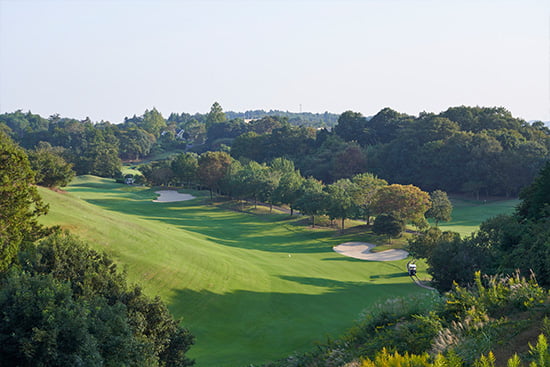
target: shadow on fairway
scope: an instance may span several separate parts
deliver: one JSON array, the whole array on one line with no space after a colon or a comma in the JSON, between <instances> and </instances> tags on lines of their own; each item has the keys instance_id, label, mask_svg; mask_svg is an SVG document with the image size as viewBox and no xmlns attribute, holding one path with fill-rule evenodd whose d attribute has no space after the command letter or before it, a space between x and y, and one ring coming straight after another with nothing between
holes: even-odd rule
<instances>
[{"instance_id":1,"label":"shadow on fairway","mask_svg":"<svg viewBox=\"0 0 550 367\"><path fill-rule=\"evenodd\" d=\"M183 323L196 337L196 344L191 348L190 356L196 358L197 366L243 366L262 363L286 357L295 352L304 352L315 348L315 344L339 337L358 320L361 312L366 311L376 303L391 297L408 297L414 294L422 294L427 292L406 282L380 285L369 282L346 282L323 279L281 276L281 279L326 288L321 294L269 293L240 290L224 294L218 294L207 291L176 290L171 298L170 309L178 317L183 316Z\"/></svg>"},{"instance_id":2,"label":"shadow on fairway","mask_svg":"<svg viewBox=\"0 0 550 367\"><path fill-rule=\"evenodd\" d=\"M185 230L206 236L208 240L221 245L234 247L272 252L305 253L325 252L335 244L322 241L327 237L326 231L313 231L301 230L294 228L290 231L285 222L276 217L272 220L258 220L257 216L229 211L210 205L201 205L202 198L182 202L160 203L154 203L150 197L150 191L135 193L117 192L110 198L108 193L100 199L90 199L86 201L108 210L138 216L144 219L156 221L172 225Z\"/></svg>"}]
</instances>

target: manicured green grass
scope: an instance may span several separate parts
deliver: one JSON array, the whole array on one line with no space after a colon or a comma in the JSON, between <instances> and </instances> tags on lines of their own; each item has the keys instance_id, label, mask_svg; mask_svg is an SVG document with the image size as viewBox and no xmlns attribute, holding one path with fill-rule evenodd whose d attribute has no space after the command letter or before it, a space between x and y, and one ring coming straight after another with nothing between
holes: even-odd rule
<instances>
[{"instance_id":1,"label":"manicured green grass","mask_svg":"<svg viewBox=\"0 0 550 367\"><path fill-rule=\"evenodd\" d=\"M460 198L451 198L453 206L452 219L450 222L443 222L438 225L443 230L448 230L460 233L462 237L469 235L478 229L480 223L487 219L500 214L511 214L519 203L519 199L503 200L480 201L472 200L468 200Z\"/></svg>"},{"instance_id":2,"label":"manicured green grass","mask_svg":"<svg viewBox=\"0 0 550 367\"><path fill-rule=\"evenodd\" d=\"M337 231L325 229L311 229L298 225L285 214L255 215L227 210L210 204L206 192L191 192L199 198L190 201L170 203L152 203L156 195L152 189L116 184L111 180L85 176L74 180L64 194L40 188L44 200L50 203L50 214L43 218L44 224L59 224L89 241L94 248L105 250L127 269L129 280L142 284L148 294L162 296L175 316L183 318L183 322L198 339L189 354L197 360L197 366L242 366L284 357L296 351L306 351L314 348L314 342L336 337L350 327L364 309L385 298L428 292L412 284L405 271L406 260L386 263L362 261L342 256L332 251L332 247L342 242L366 240L359 232L340 235Z\"/></svg>"}]
</instances>

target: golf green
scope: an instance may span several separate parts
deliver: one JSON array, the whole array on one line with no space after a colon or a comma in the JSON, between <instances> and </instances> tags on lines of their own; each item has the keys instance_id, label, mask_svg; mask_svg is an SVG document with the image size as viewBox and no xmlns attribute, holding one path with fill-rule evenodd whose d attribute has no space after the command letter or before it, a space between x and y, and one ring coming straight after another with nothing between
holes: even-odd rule
<instances>
[{"instance_id":1,"label":"golf green","mask_svg":"<svg viewBox=\"0 0 550 367\"><path fill-rule=\"evenodd\" d=\"M157 197L152 189L115 184L113 180L84 176L75 179L64 193L40 188L41 195L50 205L50 213L41 220L46 225L58 224L90 242L91 246L111 254L128 273L129 279L142 285L148 295L158 295L167 302L171 311L196 337L196 344L191 348L190 356L196 359L197 366L246 366L284 357L296 351L306 351L313 348L315 342L337 337L350 327L362 311L382 300L391 297L427 294L426 290L415 286L405 272L406 260L391 262L369 262L346 257L333 252L332 247L342 242L363 240L359 234L342 236L332 230L304 228L286 215L252 215L225 210L209 203L207 194L202 192L188 192L198 197L189 201L160 203L151 201Z\"/></svg>"}]
</instances>

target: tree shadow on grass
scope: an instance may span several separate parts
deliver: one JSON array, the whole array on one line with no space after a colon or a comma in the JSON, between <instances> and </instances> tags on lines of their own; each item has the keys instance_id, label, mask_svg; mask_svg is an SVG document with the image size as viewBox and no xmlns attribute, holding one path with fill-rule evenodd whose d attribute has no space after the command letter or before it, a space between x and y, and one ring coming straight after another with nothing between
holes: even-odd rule
<instances>
[{"instance_id":1,"label":"tree shadow on grass","mask_svg":"<svg viewBox=\"0 0 550 367\"><path fill-rule=\"evenodd\" d=\"M197 366L242 366L262 363L283 358L295 352L303 352L314 349L315 343L339 337L355 323L361 313L378 302L398 296L404 297L421 293L426 291L407 283L400 283L379 285L368 282L348 282L313 278L280 276L281 279L306 285L305 290L315 290L315 294L298 293L260 292L241 290L220 294L206 290L196 291L186 289L174 291L169 303L170 310L178 317L184 316L183 323L196 337L196 345L192 347L190 356L196 358ZM328 288L321 293L317 287Z\"/></svg>"},{"instance_id":2,"label":"tree shadow on grass","mask_svg":"<svg viewBox=\"0 0 550 367\"><path fill-rule=\"evenodd\" d=\"M190 232L206 236L208 240L221 245L249 249L254 249L271 252L304 253L325 252L332 247L335 243L325 241L327 234L322 231L318 232L295 229L290 230L285 221L277 220L259 220L256 216L228 211L214 206L204 206L192 201L187 202L155 203L143 199L143 193L117 193L115 198L95 199L87 201L104 209L129 215L137 216L143 219L165 223ZM123 199L118 198L122 195Z\"/></svg>"}]
</instances>

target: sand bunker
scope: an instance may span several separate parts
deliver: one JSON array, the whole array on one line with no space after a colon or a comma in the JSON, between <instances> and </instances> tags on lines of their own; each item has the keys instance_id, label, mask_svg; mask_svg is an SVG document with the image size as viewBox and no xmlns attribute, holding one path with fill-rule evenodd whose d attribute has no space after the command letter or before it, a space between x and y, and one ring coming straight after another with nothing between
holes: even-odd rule
<instances>
[{"instance_id":1,"label":"sand bunker","mask_svg":"<svg viewBox=\"0 0 550 367\"><path fill-rule=\"evenodd\" d=\"M159 191L154 192L160 196L156 199L152 201L154 202L174 202L190 200L195 198L195 197L189 194L183 194L178 192L174 190L162 190L160 191Z\"/></svg>"},{"instance_id":2,"label":"sand bunker","mask_svg":"<svg viewBox=\"0 0 550 367\"><path fill-rule=\"evenodd\" d=\"M369 250L377 245L361 242L347 242L334 247L333 250L336 252L346 256L363 260L378 261L393 261L405 259L409 255L407 251L396 249L391 249L375 253L373 253Z\"/></svg>"}]
</instances>

